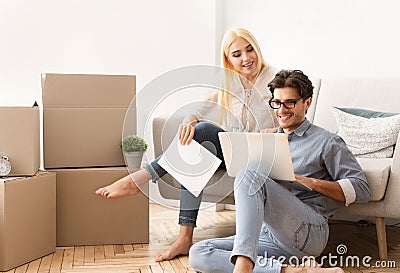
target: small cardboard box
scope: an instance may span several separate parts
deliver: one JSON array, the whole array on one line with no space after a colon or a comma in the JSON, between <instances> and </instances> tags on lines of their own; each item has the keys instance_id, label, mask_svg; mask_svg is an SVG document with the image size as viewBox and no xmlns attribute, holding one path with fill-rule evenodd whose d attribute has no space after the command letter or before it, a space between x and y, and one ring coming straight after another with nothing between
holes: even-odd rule
<instances>
[{"instance_id":1,"label":"small cardboard box","mask_svg":"<svg viewBox=\"0 0 400 273\"><path fill-rule=\"evenodd\" d=\"M0 122L1 126L0 133L0 152L5 153L8 157L12 167L9 176L32 176L39 170L40 164L40 110L36 102L32 107L0 107Z\"/></svg>"},{"instance_id":2,"label":"small cardboard box","mask_svg":"<svg viewBox=\"0 0 400 273\"><path fill-rule=\"evenodd\" d=\"M29 177L20 177L0 179L0 271L5 271L54 252L56 248L56 174L39 171L35 176Z\"/></svg>"},{"instance_id":3,"label":"small cardboard box","mask_svg":"<svg viewBox=\"0 0 400 273\"><path fill-rule=\"evenodd\" d=\"M149 243L149 204L147 196L143 192L133 196L129 196L113 199L107 199L96 195L95 192L98 188L109 184L128 174L126 168L121 167L117 168L99 168L77 169L62 169L50 170L57 173L57 246L93 245L112 244Z\"/></svg>"},{"instance_id":4,"label":"small cardboard box","mask_svg":"<svg viewBox=\"0 0 400 273\"><path fill-rule=\"evenodd\" d=\"M43 119L44 168L89 167L125 166L123 155L120 146L125 118L127 119L125 126L125 134L136 134L136 106L129 110L130 116L124 117L136 92L136 77L132 75L89 75L67 74L42 74Z\"/></svg>"}]
</instances>

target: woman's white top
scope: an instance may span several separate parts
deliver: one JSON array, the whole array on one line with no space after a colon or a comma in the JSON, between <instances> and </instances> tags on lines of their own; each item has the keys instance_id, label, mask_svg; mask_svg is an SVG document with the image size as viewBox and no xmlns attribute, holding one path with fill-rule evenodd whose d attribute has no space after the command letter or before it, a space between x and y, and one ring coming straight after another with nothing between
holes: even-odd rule
<instances>
[{"instance_id":1,"label":"woman's white top","mask_svg":"<svg viewBox=\"0 0 400 273\"><path fill-rule=\"evenodd\" d=\"M223 116L225 117L219 125L226 131L235 131L258 132L264 129L276 127L277 123L273 111L267 103L272 96L267 86L269 82L273 79L279 70L273 67L269 66L263 68L257 78L254 85L249 82L245 83L246 79L240 76L236 73L233 74L233 80L230 87L225 88L231 95L231 110L224 109ZM222 109L221 106L216 104L217 100L217 96L215 95L210 97L208 103L204 103L201 107L197 108L195 115L198 120L203 120L212 121L218 123L217 113Z\"/></svg>"}]
</instances>

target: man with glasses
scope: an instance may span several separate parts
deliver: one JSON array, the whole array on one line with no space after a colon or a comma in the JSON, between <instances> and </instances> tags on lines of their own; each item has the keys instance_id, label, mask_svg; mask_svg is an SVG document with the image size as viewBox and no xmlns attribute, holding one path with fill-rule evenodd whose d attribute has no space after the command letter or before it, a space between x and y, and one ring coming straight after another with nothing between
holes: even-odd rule
<instances>
[{"instance_id":1,"label":"man with glasses","mask_svg":"<svg viewBox=\"0 0 400 273\"><path fill-rule=\"evenodd\" d=\"M235 178L236 226L236 235L227 238L213 239L200 242L192 246L189 255L190 264L195 270L205 272L345 272L340 268L321 268L311 257L318 257L326 246L329 233L328 220L343 202L348 205L354 202L367 202L370 197L369 187L362 169L342 139L338 136L310 123L305 116L312 102L313 86L307 76L298 70L281 70L268 85L272 96L269 105L273 109L279 124L278 133L285 133L288 138L296 179L310 187L314 191L290 191L268 177L254 171L244 170ZM308 265L300 266L304 257L308 260Z\"/></svg>"}]
</instances>

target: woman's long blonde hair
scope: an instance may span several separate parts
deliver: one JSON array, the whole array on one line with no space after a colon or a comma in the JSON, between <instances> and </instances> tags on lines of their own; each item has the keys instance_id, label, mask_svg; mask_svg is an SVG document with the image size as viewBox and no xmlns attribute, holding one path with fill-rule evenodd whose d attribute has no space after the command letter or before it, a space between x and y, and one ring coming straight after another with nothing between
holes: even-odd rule
<instances>
[{"instance_id":1,"label":"woman's long blonde hair","mask_svg":"<svg viewBox=\"0 0 400 273\"><path fill-rule=\"evenodd\" d=\"M262 68L268 66L263 57L258 43L254 36L247 30L242 28L234 28L227 30L223 38L221 48L221 56L222 60L221 63L224 68L228 70L237 72L234 68L228 57L230 53L229 48L233 42L236 38L241 37L248 41L255 51L258 59L257 64L257 75L261 72ZM227 71L225 71L224 81L223 85L223 89L218 93L218 104L224 109L231 110L231 104L232 98L229 91L232 85L234 74ZM219 111L219 116L218 118L220 123L227 117L224 115L223 111Z\"/></svg>"}]
</instances>

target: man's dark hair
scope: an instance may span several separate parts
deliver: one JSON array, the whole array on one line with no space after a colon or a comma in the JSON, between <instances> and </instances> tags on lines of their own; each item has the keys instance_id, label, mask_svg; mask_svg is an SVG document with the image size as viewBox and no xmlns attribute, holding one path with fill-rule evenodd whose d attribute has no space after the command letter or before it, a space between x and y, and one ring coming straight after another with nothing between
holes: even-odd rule
<instances>
[{"instance_id":1,"label":"man's dark hair","mask_svg":"<svg viewBox=\"0 0 400 273\"><path fill-rule=\"evenodd\" d=\"M300 96L304 100L310 97L312 97L313 93L313 87L312 83L306 75L302 71L298 70L282 70L277 73L272 81L268 83L268 87L273 97L275 88L282 88L289 87L294 88L298 91Z\"/></svg>"}]
</instances>

